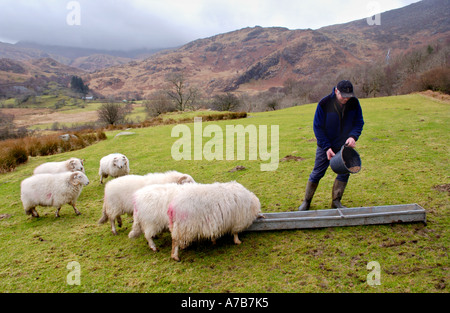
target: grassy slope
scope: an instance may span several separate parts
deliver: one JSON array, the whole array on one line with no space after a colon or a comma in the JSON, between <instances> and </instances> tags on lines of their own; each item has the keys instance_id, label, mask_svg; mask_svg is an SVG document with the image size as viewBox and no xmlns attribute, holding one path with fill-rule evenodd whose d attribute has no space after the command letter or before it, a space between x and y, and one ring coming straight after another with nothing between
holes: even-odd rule
<instances>
[{"instance_id":1,"label":"grassy slope","mask_svg":"<svg viewBox=\"0 0 450 313\"><path fill-rule=\"evenodd\" d=\"M357 148L363 161L363 170L351 178L342 202L348 206L363 206L417 203L426 208L428 224L403 224L253 233L241 234L242 245L234 246L231 236L224 236L214 247L208 242L199 242L181 252L182 263L170 261L171 242L169 233L161 234L155 242L161 251L155 253L150 251L143 237L131 241L127 236L131 228L131 219L126 217L118 236L113 236L108 225L96 225L101 215L103 186L99 184L97 175L99 158L109 153L120 152L129 156L132 174L159 172L173 169L191 174L199 183L236 180L254 192L261 200L263 212L288 211L295 210L302 200L305 186L314 162L315 145L312 124L315 104L272 112L255 114L244 120L214 122L224 128L229 124L280 125L280 158L290 154L303 157L303 161L281 162L275 172L260 172L260 161L174 161L169 150L176 139L169 136L173 125L134 130L136 135L113 138L116 132L109 132L107 141L71 153L32 159L14 172L0 176L0 214L11 214L10 218L0 219L0 292L315 292L449 292L449 194L432 189L434 185L449 183L450 106L418 95L361 100L366 124ZM38 208L41 218L33 219L23 213L20 198L20 182L31 174L34 167L43 162L67 159L72 156L85 158L86 172L91 181L79 197L78 208L83 214L77 217L70 206L63 206L60 218L54 218L54 208ZM312 209L328 209L334 175L330 169L321 182L312 205ZM369 261L379 261L381 268L381 286L369 287L365 279L370 272L366 267ZM77 261L81 266L81 286L71 286L66 283L67 263ZM227 172L238 165L246 166L245 171Z\"/></svg>"}]
</instances>

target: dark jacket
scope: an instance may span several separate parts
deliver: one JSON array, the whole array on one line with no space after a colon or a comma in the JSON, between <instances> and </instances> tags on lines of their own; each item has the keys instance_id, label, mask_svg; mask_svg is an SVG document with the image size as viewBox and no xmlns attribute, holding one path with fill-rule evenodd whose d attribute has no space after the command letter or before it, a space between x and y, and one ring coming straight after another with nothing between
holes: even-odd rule
<instances>
[{"instance_id":1,"label":"dark jacket","mask_svg":"<svg viewBox=\"0 0 450 313\"><path fill-rule=\"evenodd\" d=\"M339 112L336 106L338 105L335 93L334 87L332 93L319 101L314 118L313 128L317 141L317 145L325 151L331 148L337 152L349 137L353 137L357 141L362 131L364 123L361 106L357 98L353 97L349 99L342 109L342 116Z\"/></svg>"}]
</instances>

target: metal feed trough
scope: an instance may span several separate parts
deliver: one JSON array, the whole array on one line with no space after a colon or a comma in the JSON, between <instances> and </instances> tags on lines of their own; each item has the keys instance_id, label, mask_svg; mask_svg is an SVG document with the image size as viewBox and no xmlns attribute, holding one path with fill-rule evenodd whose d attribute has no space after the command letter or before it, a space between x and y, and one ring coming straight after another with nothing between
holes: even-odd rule
<instances>
[{"instance_id":1,"label":"metal feed trough","mask_svg":"<svg viewBox=\"0 0 450 313\"><path fill-rule=\"evenodd\" d=\"M257 218L247 230L248 231L283 230L294 229L303 229L333 227L348 226L383 224L421 222L426 223L426 212L419 204L407 204L403 205L396 205L334 209L303 211L272 213L263 213L265 218Z\"/></svg>"}]
</instances>

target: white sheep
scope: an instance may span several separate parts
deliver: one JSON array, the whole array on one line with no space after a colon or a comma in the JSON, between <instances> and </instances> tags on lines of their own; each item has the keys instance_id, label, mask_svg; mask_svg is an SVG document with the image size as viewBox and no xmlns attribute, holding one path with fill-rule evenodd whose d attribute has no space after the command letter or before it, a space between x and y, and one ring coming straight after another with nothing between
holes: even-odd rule
<instances>
[{"instance_id":1,"label":"white sheep","mask_svg":"<svg viewBox=\"0 0 450 313\"><path fill-rule=\"evenodd\" d=\"M143 232L149 246L154 251L158 251L152 238L169 227L169 219L167 213L169 204L178 192L191 185L196 185L196 183L180 185L172 183L170 184L155 184L144 187L136 191L133 196L134 209L133 216L133 224L132 229L128 236L130 238L135 238L140 236Z\"/></svg>"},{"instance_id":2,"label":"white sheep","mask_svg":"<svg viewBox=\"0 0 450 313\"><path fill-rule=\"evenodd\" d=\"M103 184L103 178L107 178L108 176L115 177L113 178L128 175L130 171L128 158L124 155L119 153L114 153L108 155L104 157L100 160L99 174L100 178L100 183Z\"/></svg>"},{"instance_id":3,"label":"white sheep","mask_svg":"<svg viewBox=\"0 0 450 313\"><path fill-rule=\"evenodd\" d=\"M136 175L129 175L120 177L108 182L105 186L103 208L103 215L98 222L99 224L103 224L109 219L111 225L112 233L117 236L115 224L116 219L120 228L122 224L121 215L126 214L133 215L133 203L132 199L133 193L139 189L148 185L155 184L178 183L176 184L195 183L194 179L190 175L177 172L178 171L169 171L164 173L150 173L144 176Z\"/></svg>"},{"instance_id":4,"label":"white sheep","mask_svg":"<svg viewBox=\"0 0 450 313\"><path fill-rule=\"evenodd\" d=\"M174 260L179 261L178 253L180 248L182 249L188 246L193 241L201 239L210 239L214 243L216 239L228 233L233 234L235 244L241 244L237 234L248 228L260 214L260 201L255 195L240 184L236 182L230 182L228 183L217 183L206 185L199 184L188 186L179 192L170 203L167 211L172 239L172 251L171 256Z\"/></svg>"},{"instance_id":5,"label":"white sheep","mask_svg":"<svg viewBox=\"0 0 450 313\"><path fill-rule=\"evenodd\" d=\"M53 174L38 174L25 179L21 183L21 198L23 205L26 214L30 214L34 217L39 217L35 206L47 206L56 207L56 217L59 217L59 212L63 204L71 204L77 216L81 214L77 209L75 205L83 187L89 184L89 180L85 174L79 171L74 172L68 172Z\"/></svg>"},{"instance_id":6,"label":"white sheep","mask_svg":"<svg viewBox=\"0 0 450 313\"><path fill-rule=\"evenodd\" d=\"M84 173L85 173L84 166L83 168L84 162L84 160L77 158L70 158L69 160L58 162L50 162L44 163L35 168L33 174L54 173L71 172L80 171Z\"/></svg>"},{"instance_id":7,"label":"white sheep","mask_svg":"<svg viewBox=\"0 0 450 313\"><path fill-rule=\"evenodd\" d=\"M260 203L258 198L252 193L236 182L228 183L200 184L189 184L181 185L171 184L147 186L136 191L133 196L134 206L134 220L132 230L129 234L129 238L135 238L143 233L151 250L158 251L152 237L169 228L172 233L172 258L179 261L178 252L179 247L184 248L193 240L203 238L210 238L214 244L216 239L228 232L233 234L235 243L239 245L240 241L237 234L251 225L253 221L260 213ZM186 233L182 237L182 232Z\"/></svg>"}]
</instances>

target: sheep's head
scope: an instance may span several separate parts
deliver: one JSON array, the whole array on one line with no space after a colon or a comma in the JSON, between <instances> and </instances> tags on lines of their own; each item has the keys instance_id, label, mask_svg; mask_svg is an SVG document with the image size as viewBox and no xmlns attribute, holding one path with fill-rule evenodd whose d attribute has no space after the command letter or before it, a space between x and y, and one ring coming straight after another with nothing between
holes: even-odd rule
<instances>
[{"instance_id":1,"label":"sheep's head","mask_svg":"<svg viewBox=\"0 0 450 313\"><path fill-rule=\"evenodd\" d=\"M118 169L126 168L127 164L127 158L124 156L120 157L114 157L113 162L113 166L120 168Z\"/></svg>"},{"instance_id":2,"label":"sheep's head","mask_svg":"<svg viewBox=\"0 0 450 313\"><path fill-rule=\"evenodd\" d=\"M77 172L72 173L70 177L70 183L75 186L81 185L86 186L89 184L89 180L85 174L79 171L75 171Z\"/></svg>"},{"instance_id":3,"label":"sheep's head","mask_svg":"<svg viewBox=\"0 0 450 313\"><path fill-rule=\"evenodd\" d=\"M177 180L177 184L178 184L195 183L194 179L189 175L188 174L184 174Z\"/></svg>"},{"instance_id":4,"label":"sheep's head","mask_svg":"<svg viewBox=\"0 0 450 313\"><path fill-rule=\"evenodd\" d=\"M72 158L69 163L69 170L73 172L78 171L85 172L84 169L83 164L84 166L84 160L79 159L75 158Z\"/></svg>"}]
</instances>

